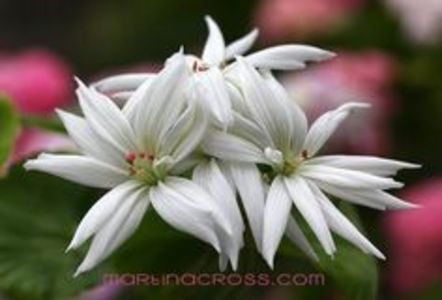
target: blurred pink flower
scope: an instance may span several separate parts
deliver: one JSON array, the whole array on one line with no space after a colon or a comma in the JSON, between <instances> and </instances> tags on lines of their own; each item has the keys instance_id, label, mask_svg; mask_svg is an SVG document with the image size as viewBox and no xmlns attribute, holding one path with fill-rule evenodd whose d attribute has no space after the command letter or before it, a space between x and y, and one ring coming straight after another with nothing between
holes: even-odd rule
<instances>
[{"instance_id":1,"label":"blurred pink flower","mask_svg":"<svg viewBox=\"0 0 442 300\"><path fill-rule=\"evenodd\" d=\"M30 50L17 54L5 54L0 53L0 93L6 94L11 100L21 114L29 114L47 116L57 107L65 105L70 102L72 91L71 80L71 73L69 67L60 59L52 53L42 50ZM5 166L0 166L1 173L4 173L10 165L18 162L29 156L45 150L69 149L73 146L71 140L64 135L51 133L36 129L25 129L18 137L15 146L15 150Z\"/></svg>"},{"instance_id":2,"label":"blurred pink flower","mask_svg":"<svg viewBox=\"0 0 442 300\"><path fill-rule=\"evenodd\" d=\"M70 70L66 64L53 54L42 50L31 50L16 55L0 54L0 91L6 92L13 100L21 112L26 113L35 113L40 114L53 112L55 107L64 105L70 102L72 89L71 84L72 79Z\"/></svg>"},{"instance_id":3,"label":"blurred pink flower","mask_svg":"<svg viewBox=\"0 0 442 300\"><path fill-rule=\"evenodd\" d=\"M402 193L401 197L422 206L420 209L391 213L385 217L384 223L387 236L391 244L391 259L390 263L391 269L389 275L390 282L395 291L402 293L411 293L442 280L442 178L435 178L418 184L407 189Z\"/></svg>"},{"instance_id":4,"label":"blurred pink flower","mask_svg":"<svg viewBox=\"0 0 442 300\"><path fill-rule=\"evenodd\" d=\"M261 0L255 15L255 23L260 29L262 34L261 36L264 41L273 41L282 40L295 37L304 37L313 34L327 32L339 23L345 21L346 17L361 7L365 0Z\"/></svg>"},{"instance_id":5,"label":"blurred pink flower","mask_svg":"<svg viewBox=\"0 0 442 300\"><path fill-rule=\"evenodd\" d=\"M396 106L395 98L391 94L390 89L395 77L395 64L391 57L378 51L369 51L358 53L342 52L335 59L312 67L304 72L287 75L280 79L291 95L306 111L309 118L315 118L325 112L346 102L355 101L361 101L371 103L372 107L365 112L350 117L338 132L328 148L334 151L343 151L358 154L387 155L390 149L389 123Z\"/></svg>"},{"instance_id":6,"label":"blurred pink flower","mask_svg":"<svg viewBox=\"0 0 442 300\"><path fill-rule=\"evenodd\" d=\"M431 44L441 40L442 36L442 1L438 0L386 0L387 4L398 16L404 29L412 40L418 43L425 44Z\"/></svg>"},{"instance_id":7,"label":"blurred pink flower","mask_svg":"<svg viewBox=\"0 0 442 300\"><path fill-rule=\"evenodd\" d=\"M79 300L116 300L121 293L123 289L122 290L122 286L114 284L104 284L85 292L80 295Z\"/></svg>"},{"instance_id":8,"label":"blurred pink flower","mask_svg":"<svg viewBox=\"0 0 442 300\"><path fill-rule=\"evenodd\" d=\"M64 134L60 134L49 132L44 131L39 129L30 128L22 132L17 139L15 145L15 150L10 160L10 164L15 164L21 162L24 158L35 155L42 151L57 151L61 149L70 149L74 148L73 142Z\"/></svg>"}]
</instances>

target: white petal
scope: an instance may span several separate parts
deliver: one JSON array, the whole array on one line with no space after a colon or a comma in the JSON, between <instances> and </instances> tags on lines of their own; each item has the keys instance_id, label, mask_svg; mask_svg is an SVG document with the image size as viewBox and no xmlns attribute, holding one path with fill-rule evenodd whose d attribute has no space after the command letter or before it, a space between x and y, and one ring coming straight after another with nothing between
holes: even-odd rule
<instances>
[{"instance_id":1,"label":"white petal","mask_svg":"<svg viewBox=\"0 0 442 300\"><path fill-rule=\"evenodd\" d=\"M132 93L130 97L126 103L123 107L122 112L126 117L134 128L135 124L135 120L139 107L146 104L145 102L150 100L148 99L151 99L146 96L147 92L151 85L153 81L154 80L146 80Z\"/></svg>"},{"instance_id":2,"label":"white petal","mask_svg":"<svg viewBox=\"0 0 442 300\"><path fill-rule=\"evenodd\" d=\"M188 85L188 80L190 76L190 71L187 66L183 55L178 53L174 55L175 58L154 78L150 86L144 92L143 98L136 107L137 112L135 116L134 129L139 139L139 143L144 146L145 150L153 152L155 147L159 142L159 138L172 126L184 108L187 103L185 96L185 90Z\"/></svg>"},{"instance_id":3,"label":"white petal","mask_svg":"<svg viewBox=\"0 0 442 300\"><path fill-rule=\"evenodd\" d=\"M214 160L212 160L208 163L202 163L195 168L193 174L193 181L197 183L205 189L212 197L216 202L216 209L220 210L227 218L233 230L233 236L231 237L224 234L220 237L222 250L228 255L234 270L236 269L238 262L239 251L243 243L243 236L244 226L238 205L236 201L235 192L231 187Z\"/></svg>"},{"instance_id":4,"label":"white petal","mask_svg":"<svg viewBox=\"0 0 442 300\"><path fill-rule=\"evenodd\" d=\"M331 195L343 200L360 205L366 206L372 208L381 210L390 209L408 209L417 207L415 204L406 202L398 198L383 191L379 190L371 190L349 189L343 189L329 185L330 184L320 183L318 181L318 185L325 191Z\"/></svg>"},{"instance_id":5,"label":"white petal","mask_svg":"<svg viewBox=\"0 0 442 300\"><path fill-rule=\"evenodd\" d=\"M220 253L220 243L216 234L216 225L213 220L213 215L205 206L200 207L181 193L171 188L160 182L157 186L150 189L150 198L153 206L159 215L168 223L175 228L194 236L210 244Z\"/></svg>"},{"instance_id":6,"label":"white petal","mask_svg":"<svg viewBox=\"0 0 442 300\"><path fill-rule=\"evenodd\" d=\"M117 186L103 196L92 206L83 218L76 230L76 231L72 240L66 251L77 248L83 244L88 239L102 228L106 223L110 219L114 216L121 205L137 190L141 188L141 183L136 181L127 181Z\"/></svg>"},{"instance_id":7,"label":"white petal","mask_svg":"<svg viewBox=\"0 0 442 300\"><path fill-rule=\"evenodd\" d=\"M316 61L314 62L325 60L334 57L334 53L314 47L305 45L281 45L274 47L264 49L247 56L246 59L249 63L255 67L267 69L290 70L303 69L306 65L305 63L309 61Z\"/></svg>"},{"instance_id":8,"label":"white petal","mask_svg":"<svg viewBox=\"0 0 442 300\"><path fill-rule=\"evenodd\" d=\"M314 250L311 246L308 240L303 233L301 229L294 218L293 217L289 217L287 224L286 232L286 236L295 244L308 256L315 261L318 261L319 259Z\"/></svg>"},{"instance_id":9,"label":"white petal","mask_svg":"<svg viewBox=\"0 0 442 300\"><path fill-rule=\"evenodd\" d=\"M302 149L307 132L307 119L305 114L295 101L290 98L285 89L274 77L270 72L265 72L265 78L267 83L273 94L273 99L279 100L281 106L285 108L289 114L287 123L290 125L290 130L287 130L287 134L292 135L285 138L287 141L292 142L285 146L290 148L290 150L298 154Z\"/></svg>"},{"instance_id":10,"label":"white petal","mask_svg":"<svg viewBox=\"0 0 442 300\"><path fill-rule=\"evenodd\" d=\"M378 258L385 259L385 257L369 240L365 238L351 222L346 218L314 184L310 184L312 190L322 209L324 215L331 229L338 234L365 252L370 253L378 257Z\"/></svg>"},{"instance_id":11,"label":"white petal","mask_svg":"<svg viewBox=\"0 0 442 300\"><path fill-rule=\"evenodd\" d=\"M403 184L390 178L381 177L358 171L349 170L321 165L301 165L300 170L302 176L317 181L323 182L339 188L362 189L384 189L401 188Z\"/></svg>"},{"instance_id":12,"label":"white petal","mask_svg":"<svg viewBox=\"0 0 442 300\"><path fill-rule=\"evenodd\" d=\"M264 156L263 151L253 144L242 138L223 132L214 130L209 133L203 141L202 147L205 152L210 155L228 161L245 162L268 163L268 160Z\"/></svg>"},{"instance_id":13,"label":"white petal","mask_svg":"<svg viewBox=\"0 0 442 300\"><path fill-rule=\"evenodd\" d=\"M201 144L202 140L205 136L209 125L207 114L199 100L195 100L188 109L189 115L180 117L163 139L167 143L165 147L166 152L169 148L172 157L178 162L187 157Z\"/></svg>"},{"instance_id":14,"label":"white petal","mask_svg":"<svg viewBox=\"0 0 442 300\"><path fill-rule=\"evenodd\" d=\"M270 187L265 205L263 231L263 241L262 252L263 256L270 267L273 268L273 264L274 256L286 229L291 210L292 202L284 185L283 181L279 175L273 181Z\"/></svg>"},{"instance_id":15,"label":"white petal","mask_svg":"<svg viewBox=\"0 0 442 300\"><path fill-rule=\"evenodd\" d=\"M224 59L225 55L225 44L224 40L223 35L219 27L216 23L210 16L206 16L205 19L209 32L207 40L203 50L202 59L204 62L214 66L216 66L222 63Z\"/></svg>"},{"instance_id":16,"label":"white petal","mask_svg":"<svg viewBox=\"0 0 442 300\"><path fill-rule=\"evenodd\" d=\"M71 155L55 155L43 153L39 155L37 159L27 161L24 166L28 170L38 170L44 172L81 184L88 186L100 188L111 188L120 184L128 179L128 172L92 158L83 156Z\"/></svg>"},{"instance_id":17,"label":"white petal","mask_svg":"<svg viewBox=\"0 0 442 300\"><path fill-rule=\"evenodd\" d=\"M217 203L209 193L205 191L202 187L189 180L183 178L170 176L171 177L167 177L166 182L167 186L176 191L180 193L189 199L195 205L202 209L209 211L212 215L212 220L215 222L216 228L220 228L225 231L228 235L232 235L233 231L233 227L228 220L227 216L223 214L223 213L216 204Z\"/></svg>"},{"instance_id":18,"label":"white petal","mask_svg":"<svg viewBox=\"0 0 442 300\"><path fill-rule=\"evenodd\" d=\"M335 131L340 124L348 117L350 113L358 109L365 108L369 107L369 105L364 103L347 103L334 110L328 112L319 117L312 125L306 136L304 147L304 150L306 150L309 157L314 156L317 152L326 142L329 138Z\"/></svg>"},{"instance_id":19,"label":"white petal","mask_svg":"<svg viewBox=\"0 0 442 300\"><path fill-rule=\"evenodd\" d=\"M246 62L242 58L238 58L238 73L241 78L242 91L244 95L244 99L254 120L258 125L262 125L262 130L267 131L277 147L283 150L287 149L291 142L292 134L292 116L287 108L288 103L283 99L279 98L274 92L267 81L253 68Z\"/></svg>"},{"instance_id":20,"label":"white petal","mask_svg":"<svg viewBox=\"0 0 442 300\"><path fill-rule=\"evenodd\" d=\"M233 113L234 120L231 127L229 127L229 132L233 134L251 142L264 150L267 147L271 147L276 148L271 138L262 131L256 123L246 118L242 115L236 112Z\"/></svg>"},{"instance_id":21,"label":"white petal","mask_svg":"<svg viewBox=\"0 0 442 300\"><path fill-rule=\"evenodd\" d=\"M131 91L121 91L123 92L118 92L111 95L110 96L115 102L119 106L121 107L125 105L128 100L133 94L135 92Z\"/></svg>"},{"instance_id":22,"label":"white petal","mask_svg":"<svg viewBox=\"0 0 442 300\"><path fill-rule=\"evenodd\" d=\"M285 178L285 185L296 207L307 222L317 237L327 254L332 255L336 249L330 232L320 207L311 190L305 180L299 177L293 177L289 178Z\"/></svg>"},{"instance_id":23,"label":"white petal","mask_svg":"<svg viewBox=\"0 0 442 300\"><path fill-rule=\"evenodd\" d=\"M107 77L98 81L93 83L92 86L99 91L105 93L113 93L123 91L134 91L142 84L147 80L151 80L156 75L152 73L136 73L130 74L126 74L118 75Z\"/></svg>"},{"instance_id":24,"label":"white petal","mask_svg":"<svg viewBox=\"0 0 442 300\"><path fill-rule=\"evenodd\" d=\"M80 105L88 123L95 132L101 137L116 147L121 151L127 153L136 150L135 137L132 129L128 121L114 102L105 96L92 89L87 88L80 80L77 80L79 86L76 92L79 99Z\"/></svg>"},{"instance_id":25,"label":"white petal","mask_svg":"<svg viewBox=\"0 0 442 300\"><path fill-rule=\"evenodd\" d=\"M221 71L218 67L211 67L207 71L196 73L192 77L195 82L195 87L199 98L204 101L204 105L208 107L209 110L213 115L218 124L224 129L232 120L232 107L224 77Z\"/></svg>"},{"instance_id":26,"label":"white petal","mask_svg":"<svg viewBox=\"0 0 442 300\"><path fill-rule=\"evenodd\" d=\"M98 231L94 237L87 255L77 270L74 276L78 275L93 268L105 259L117 248L129 238L139 226L147 208L149 203L146 192L145 190L141 189L133 193L124 200L120 207L103 228Z\"/></svg>"},{"instance_id":27,"label":"white petal","mask_svg":"<svg viewBox=\"0 0 442 300\"><path fill-rule=\"evenodd\" d=\"M408 169L419 168L420 165L394 160L381 158L372 156L332 155L327 155L314 158L308 160L308 164L319 164L334 167L347 169L370 173L371 174L381 176L389 176L394 175L401 169Z\"/></svg>"},{"instance_id":28,"label":"white petal","mask_svg":"<svg viewBox=\"0 0 442 300\"><path fill-rule=\"evenodd\" d=\"M259 252L261 252L262 242L262 237L264 209L265 196L262 178L258 169L254 164L244 163L229 163L232 178L239 193L250 228Z\"/></svg>"},{"instance_id":29,"label":"white petal","mask_svg":"<svg viewBox=\"0 0 442 300\"><path fill-rule=\"evenodd\" d=\"M57 110L57 114L58 114L70 136L81 150L86 154L105 162L120 168L124 168L128 166L124 160L126 154L116 148L93 131L87 123L85 119L61 110Z\"/></svg>"},{"instance_id":30,"label":"white petal","mask_svg":"<svg viewBox=\"0 0 442 300\"><path fill-rule=\"evenodd\" d=\"M319 181L314 181L318 186L328 194L340 199L348 202L380 210L385 210L386 208L385 204L380 203L372 198L368 198L362 195L361 192L365 195L365 191L372 192L374 190L361 190L336 187Z\"/></svg>"},{"instance_id":31,"label":"white petal","mask_svg":"<svg viewBox=\"0 0 442 300\"><path fill-rule=\"evenodd\" d=\"M225 56L225 60L229 60L235 57L235 56L242 55L248 51L252 47L256 40L258 36L259 31L255 28L250 32L246 35L231 43L226 47Z\"/></svg>"}]
</instances>

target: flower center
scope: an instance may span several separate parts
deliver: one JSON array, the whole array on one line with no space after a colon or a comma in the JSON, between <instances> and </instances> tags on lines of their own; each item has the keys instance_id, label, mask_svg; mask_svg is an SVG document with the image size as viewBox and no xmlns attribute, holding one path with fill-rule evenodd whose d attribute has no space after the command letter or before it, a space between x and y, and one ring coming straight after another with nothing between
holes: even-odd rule
<instances>
[{"instance_id":1,"label":"flower center","mask_svg":"<svg viewBox=\"0 0 442 300\"><path fill-rule=\"evenodd\" d=\"M308 159L309 157L307 151L308 150L303 150L299 156L288 156L284 158L284 161L281 167L278 171L283 174L287 176L293 174L302 162Z\"/></svg>"},{"instance_id":2,"label":"flower center","mask_svg":"<svg viewBox=\"0 0 442 300\"><path fill-rule=\"evenodd\" d=\"M155 166L155 156L152 154L143 152L139 153L131 152L126 155L126 161L130 164L129 175L134 178L145 183L150 186L156 185L159 181L165 177L165 171L160 168Z\"/></svg>"}]
</instances>

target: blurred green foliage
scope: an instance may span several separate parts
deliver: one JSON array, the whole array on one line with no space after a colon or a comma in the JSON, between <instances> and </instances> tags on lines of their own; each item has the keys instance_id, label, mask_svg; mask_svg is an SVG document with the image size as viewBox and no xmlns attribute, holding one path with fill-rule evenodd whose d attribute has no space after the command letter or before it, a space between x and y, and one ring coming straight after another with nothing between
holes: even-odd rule
<instances>
[{"instance_id":1,"label":"blurred green foliage","mask_svg":"<svg viewBox=\"0 0 442 300\"><path fill-rule=\"evenodd\" d=\"M18 114L15 110L12 103L4 96L0 95L0 177L5 174L1 174L6 171L1 168L6 162L12 153L14 144L20 128L20 124Z\"/></svg>"}]
</instances>

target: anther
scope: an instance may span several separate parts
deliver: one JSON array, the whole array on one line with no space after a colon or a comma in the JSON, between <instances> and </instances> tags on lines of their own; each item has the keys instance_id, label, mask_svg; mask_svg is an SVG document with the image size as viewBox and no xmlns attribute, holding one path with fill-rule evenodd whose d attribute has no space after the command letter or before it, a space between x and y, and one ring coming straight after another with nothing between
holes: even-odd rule
<instances>
[{"instance_id":1,"label":"anther","mask_svg":"<svg viewBox=\"0 0 442 300\"><path fill-rule=\"evenodd\" d=\"M136 153L132 152L131 152L127 154L125 158L128 163L132 164L136 158Z\"/></svg>"},{"instance_id":2,"label":"anther","mask_svg":"<svg viewBox=\"0 0 442 300\"><path fill-rule=\"evenodd\" d=\"M306 159L308 159L308 154L307 150L303 150L301 153L301 157L305 160Z\"/></svg>"}]
</instances>

